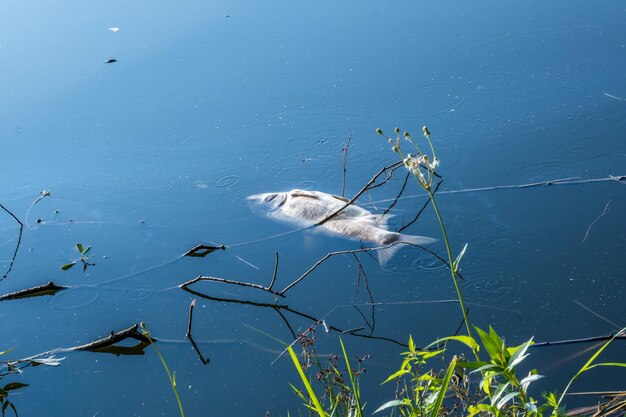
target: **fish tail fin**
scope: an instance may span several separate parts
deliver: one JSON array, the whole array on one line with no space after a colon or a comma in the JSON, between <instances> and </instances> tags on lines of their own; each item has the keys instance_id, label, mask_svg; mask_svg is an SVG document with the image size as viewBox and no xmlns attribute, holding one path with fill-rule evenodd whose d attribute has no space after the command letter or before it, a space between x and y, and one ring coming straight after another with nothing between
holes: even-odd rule
<instances>
[{"instance_id":1,"label":"fish tail fin","mask_svg":"<svg viewBox=\"0 0 626 417\"><path fill-rule=\"evenodd\" d=\"M386 245L397 243L387 248L378 250L377 252L379 263L382 267L395 255L397 251L404 247L403 243L410 245L423 245L433 243L437 241L437 239L423 236L410 235L406 235L399 233L392 233L384 243Z\"/></svg>"}]
</instances>

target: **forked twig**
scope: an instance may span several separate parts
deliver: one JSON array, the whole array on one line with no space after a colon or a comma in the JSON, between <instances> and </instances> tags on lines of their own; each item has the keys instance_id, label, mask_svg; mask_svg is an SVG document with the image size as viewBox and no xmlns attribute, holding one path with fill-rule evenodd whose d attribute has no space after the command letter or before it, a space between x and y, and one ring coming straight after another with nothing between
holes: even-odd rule
<instances>
[{"instance_id":1,"label":"forked twig","mask_svg":"<svg viewBox=\"0 0 626 417\"><path fill-rule=\"evenodd\" d=\"M10 215L18 224L19 226L18 238L14 252L12 257L9 263L9 267L0 280L1 281L7 278L13 267L22 239L24 224L8 209L0 203L0 208Z\"/></svg>"},{"instance_id":2,"label":"forked twig","mask_svg":"<svg viewBox=\"0 0 626 417\"><path fill-rule=\"evenodd\" d=\"M389 170L396 168L403 164L402 160L393 164L384 167L380 169L378 173L373 176L359 192L357 192L353 198L347 202L341 207L317 223L316 226L322 225L336 216L343 211L348 207L354 203L360 196L368 190L372 188L372 185L381 175Z\"/></svg>"},{"instance_id":3,"label":"forked twig","mask_svg":"<svg viewBox=\"0 0 626 417\"><path fill-rule=\"evenodd\" d=\"M180 284L179 287L186 290L188 286L196 283L202 281L209 281L222 283L240 286L252 288L271 293L277 296L285 297L282 292L278 292L270 288L261 285L243 281L239 281L221 278L217 277L205 276L198 276L198 277Z\"/></svg>"},{"instance_id":4,"label":"forked twig","mask_svg":"<svg viewBox=\"0 0 626 417\"><path fill-rule=\"evenodd\" d=\"M346 143L342 148L342 166L343 170L342 191L341 196L343 197L345 194L346 181L347 167L347 158L348 152L352 137L352 135L349 135L349 136Z\"/></svg>"},{"instance_id":5,"label":"forked twig","mask_svg":"<svg viewBox=\"0 0 626 417\"><path fill-rule=\"evenodd\" d=\"M314 323L323 322L324 320L315 317L311 315L292 308L284 304L270 303L266 303L240 299L217 297L205 294L192 289L188 286L184 287L181 286L182 289L201 298L219 302L232 303L270 309L277 312L288 312L296 316L309 320ZM407 345L394 339L382 336L377 336L355 333L363 327L354 329L344 330L335 326L326 324L327 331L332 331L344 334L349 334L356 337L378 340L388 341L401 346L406 347ZM288 323L284 314L280 314L281 318ZM290 332L294 334L292 326L288 325Z\"/></svg>"}]
</instances>

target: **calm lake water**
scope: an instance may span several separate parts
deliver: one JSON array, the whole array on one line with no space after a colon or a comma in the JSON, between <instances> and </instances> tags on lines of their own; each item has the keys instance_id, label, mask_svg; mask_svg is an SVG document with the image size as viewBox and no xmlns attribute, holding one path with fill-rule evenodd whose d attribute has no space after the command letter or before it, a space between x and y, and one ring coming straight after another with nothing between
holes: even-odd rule
<instances>
[{"instance_id":1,"label":"calm lake water","mask_svg":"<svg viewBox=\"0 0 626 417\"><path fill-rule=\"evenodd\" d=\"M282 347L257 331L288 341L293 340L286 323L273 309L199 298L194 314L193 335L211 364L203 365L185 336L191 295L177 286L201 274L268 285L273 274L275 251L281 255L276 286L285 286L330 251L357 249L360 243L303 231L269 239L294 228L255 215L242 198L255 193L299 188L342 193L342 148L350 135L345 196L352 196L383 166L396 161L388 145L374 132L379 126L390 133L396 125L420 137L421 125L429 125L441 160L440 172L445 176L439 199L455 252L469 244L462 266L462 286L474 324L497 327L509 343L580 338L611 333L625 325L626 182L606 181L462 192L453 191L526 184L566 178L584 180L626 175L626 8L622 1L422 2L200 2L168 3L111 1L99 4L71 1L55 5L29 1L3 3L0 18L0 144L1 202L25 224L20 247L8 277L0 282L1 294L53 281L71 288L54 296L0 302L2 326L1 350L14 349L2 358L22 358L49 350L87 343L144 321L176 376L187 416L279 416L294 415L299 403L287 382L297 383L297 374L286 358L276 361ZM151 347L141 357L82 352L67 353L60 367L36 367L1 381L30 384L11 397L22 416L174 416L179 412L161 363ZM406 342L410 333L421 346L455 331L461 320L448 270L429 253L408 247L383 268L365 254L360 257L376 307L374 335ZM372 325L370 301L353 256L333 257L290 291L284 304L343 330ZM393 397L394 387L378 385L400 365L401 346L388 341L342 336L353 356L371 354L362 384L370 411ZM588 355L588 344L534 349L528 363L547 375L536 390L560 389ZM200 282L194 289L212 297L272 303L274 298L250 289ZM5 274L18 241L18 225L6 212L0 212L0 273ZM418 185L410 183L403 199L394 208L393 229L411 219L426 201ZM402 186L404 173L358 201L372 211L384 209ZM612 370L585 378L585 390L623 388L624 373ZM442 238L432 212L428 209L406 233ZM77 258L76 243L91 245L95 266L61 271L58 267ZM179 256L200 242L229 246L202 259ZM318 352L338 353L338 334L316 330ZM312 320L284 313L295 332L306 330ZM607 355L624 361L624 345L618 342ZM439 242L430 247L444 257L444 246ZM33 205L44 189L52 194Z\"/></svg>"}]
</instances>

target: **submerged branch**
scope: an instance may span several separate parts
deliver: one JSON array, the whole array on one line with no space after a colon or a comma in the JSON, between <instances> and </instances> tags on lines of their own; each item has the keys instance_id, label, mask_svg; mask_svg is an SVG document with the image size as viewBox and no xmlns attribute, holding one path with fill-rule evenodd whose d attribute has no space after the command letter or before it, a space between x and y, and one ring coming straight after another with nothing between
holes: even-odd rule
<instances>
[{"instance_id":1,"label":"submerged branch","mask_svg":"<svg viewBox=\"0 0 626 417\"><path fill-rule=\"evenodd\" d=\"M188 287L181 287L182 289L201 298L207 299L213 301L238 304L270 309L279 313L281 317L288 325L290 331L293 335L293 328L289 323L283 312L287 312L299 317L309 320L315 323L320 323L325 321L311 315L292 308L285 304L257 302L249 300L217 297L205 294L192 289ZM363 328L344 330L335 326L325 324L325 328L329 331L333 331L343 334L349 334L353 336L370 339L388 341L403 347L407 347L407 345L392 338L355 333Z\"/></svg>"}]
</instances>

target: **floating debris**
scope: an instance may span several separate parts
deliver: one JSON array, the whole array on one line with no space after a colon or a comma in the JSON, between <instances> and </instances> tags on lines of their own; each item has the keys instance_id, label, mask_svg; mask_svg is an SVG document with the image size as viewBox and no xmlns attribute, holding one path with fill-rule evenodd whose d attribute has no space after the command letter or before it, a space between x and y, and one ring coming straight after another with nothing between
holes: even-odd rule
<instances>
[{"instance_id":1,"label":"floating debris","mask_svg":"<svg viewBox=\"0 0 626 417\"><path fill-rule=\"evenodd\" d=\"M0 297L0 301L15 299L19 299L33 297L49 295L53 295L62 290L66 289L68 287L58 286L51 281L46 284L37 286L22 290L10 293L5 294Z\"/></svg>"},{"instance_id":2,"label":"floating debris","mask_svg":"<svg viewBox=\"0 0 626 417\"><path fill-rule=\"evenodd\" d=\"M118 60L116 59L109 59L103 62L105 64L110 64L118 62Z\"/></svg>"},{"instance_id":3,"label":"floating debris","mask_svg":"<svg viewBox=\"0 0 626 417\"><path fill-rule=\"evenodd\" d=\"M118 27L111 27L107 29L110 31L113 32L117 32L121 29Z\"/></svg>"},{"instance_id":4,"label":"floating debris","mask_svg":"<svg viewBox=\"0 0 626 417\"><path fill-rule=\"evenodd\" d=\"M195 257L204 257L209 254L216 250L224 250L226 249L224 245L214 246L201 244L196 246L184 254L182 256Z\"/></svg>"}]
</instances>

